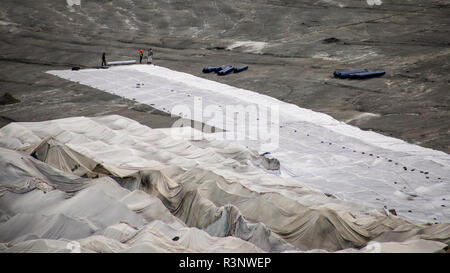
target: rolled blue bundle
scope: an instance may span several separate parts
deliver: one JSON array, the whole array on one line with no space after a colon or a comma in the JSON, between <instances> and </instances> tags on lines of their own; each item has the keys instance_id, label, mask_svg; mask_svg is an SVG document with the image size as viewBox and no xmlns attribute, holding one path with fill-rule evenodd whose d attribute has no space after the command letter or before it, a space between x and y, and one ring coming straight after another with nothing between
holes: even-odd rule
<instances>
[{"instance_id":1,"label":"rolled blue bundle","mask_svg":"<svg viewBox=\"0 0 450 273\"><path fill-rule=\"evenodd\" d=\"M226 66L216 73L219 75L226 75L234 71L234 70L233 66L229 65L230 66Z\"/></svg>"},{"instance_id":2,"label":"rolled blue bundle","mask_svg":"<svg viewBox=\"0 0 450 273\"><path fill-rule=\"evenodd\" d=\"M205 73L217 72L223 69L221 68L223 67L215 66L211 66L203 68L202 72Z\"/></svg>"},{"instance_id":3,"label":"rolled blue bundle","mask_svg":"<svg viewBox=\"0 0 450 273\"><path fill-rule=\"evenodd\" d=\"M385 75L385 72L383 71L379 71L381 72L366 72L351 74L347 76L351 79L365 79L370 78L377 77Z\"/></svg>"},{"instance_id":4,"label":"rolled blue bundle","mask_svg":"<svg viewBox=\"0 0 450 273\"><path fill-rule=\"evenodd\" d=\"M347 78L349 75L359 73L368 72L368 70L367 69L364 69L360 70L344 70L336 71L332 74L336 77L343 78Z\"/></svg>"},{"instance_id":5,"label":"rolled blue bundle","mask_svg":"<svg viewBox=\"0 0 450 273\"><path fill-rule=\"evenodd\" d=\"M248 66L242 66L234 69L234 73L238 73L244 71L248 69Z\"/></svg>"},{"instance_id":6,"label":"rolled blue bundle","mask_svg":"<svg viewBox=\"0 0 450 273\"><path fill-rule=\"evenodd\" d=\"M215 72L218 72L227 68L232 67L234 66L228 65L223 65L219 67L219 69Z\"/></svg>"}]
</instances>

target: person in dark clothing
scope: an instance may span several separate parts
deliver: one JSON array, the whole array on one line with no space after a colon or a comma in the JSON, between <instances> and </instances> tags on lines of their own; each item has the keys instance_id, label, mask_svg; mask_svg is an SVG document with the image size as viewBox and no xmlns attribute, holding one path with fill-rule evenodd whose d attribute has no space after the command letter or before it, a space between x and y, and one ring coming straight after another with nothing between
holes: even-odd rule
<instances>
[{"instance_id":1,"label":"person in dark clothing","mask_svg":"<svg viewBox=\"0 0 450 273\"><path fill-rule=\"evenodd\" d=\"M139 52L139 59L140 57L139 61L141 65L142 62L143 55L143 51L141 48Z\"/></svg>"},{"instance_id":2,"label":"person in dark clothing","mask_svg":"<svg viewBox=\"0 0 450 273\"><path fill-rule=\"evenodd\" d=\"M107 65L106 60L106 55L104 51L102 54L102 66L106 66Z\"/></svg>"}]
</instances>

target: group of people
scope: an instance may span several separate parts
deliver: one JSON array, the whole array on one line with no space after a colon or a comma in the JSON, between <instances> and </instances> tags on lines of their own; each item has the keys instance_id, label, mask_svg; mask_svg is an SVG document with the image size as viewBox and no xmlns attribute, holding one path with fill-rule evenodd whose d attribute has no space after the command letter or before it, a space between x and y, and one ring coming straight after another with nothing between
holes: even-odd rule
<instances>
[{"instance_id":1,"label":"group of people","mask_svg":"<svg viewBox=\"0 0 450 273\"><path fill-rule=\"evenodd\" d=\"M150 64L152 63L153 52L151 48L148 50L148 54L147 56L148 60L147 63ZM142 60L144 56L143 55L143 51L141 48L139 51L139 62L142 63Z\"/></svg>"},{"instance_id":2,"label":"group of people","mask_svg":"<svg viewBox=\"0 0 450 273\"><path fill-rule=\"evenodd\" d=\"M153 53L152 49L150 48L148 51L147 59L148 57L147 63L150 64L152 63ZM102 62L101 66L107 66L106 58L106 54L104 51L102 54ZM142 60L144 56L143 50L141 48L139 51L139 63L142 64Z\"/></svg>"}]
</instances>

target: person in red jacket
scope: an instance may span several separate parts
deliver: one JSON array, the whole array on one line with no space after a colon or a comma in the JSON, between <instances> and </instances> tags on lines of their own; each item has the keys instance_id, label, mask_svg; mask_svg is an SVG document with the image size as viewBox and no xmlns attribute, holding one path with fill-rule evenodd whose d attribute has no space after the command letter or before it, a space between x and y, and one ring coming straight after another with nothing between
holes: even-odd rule
<instances>
[{"instance_id":1,"label":"person in red jacket","mask_svg":"<svg viewBox=\"0 0 450 273\"><path fill-rule=\"evenodd\" d=\"M140 65L142 63L143 55L143 51L144 50L140 49L139 54L139 59Z\"/></svg>"}]
</instances>

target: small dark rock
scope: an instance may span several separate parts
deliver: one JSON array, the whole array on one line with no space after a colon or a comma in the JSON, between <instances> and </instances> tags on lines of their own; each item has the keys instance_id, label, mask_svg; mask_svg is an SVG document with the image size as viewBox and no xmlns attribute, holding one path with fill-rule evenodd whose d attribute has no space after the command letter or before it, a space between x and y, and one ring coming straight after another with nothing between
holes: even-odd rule
<instances>
[{"instance_id":1,"label":"small dark rock","mask_svg":"<svg viewBox=\"0 0 450 273\"><path fill-rule=\"evenodd\" d=\"M328 193L324 193L327 197L335 199L338 199L333 195Z\"/></svg>"},{"instance_id":2,"label":"small dark rock","mask_svg":"<svg viewBox=\"0 0 450 273\"><path fill-rule=\"evenodd\" d=\"M6 92L3 96L0 97L0 105L5 105L18 103L21 101L13 97L10 93Z\"/></svg>"},{"instance_id":3,"label":"small dark rock","mask_svg":"<svg viewBox=\"0 0 450 273\"><path fill-rule=\"evenodd\" d=\"M397 216L396 210L394 209L389 209L389 213L393 214L393 215Z\"/></svg>"},{"instance_id":4,"label":"small dark rock","mask_svg":"<svg viewBox=\"0 0 450 273\"><path fill-rule=\"evenodd\" d=\"M323 43L325 44L336 43L340 41L339 39L332 37L324 39L323 38Z\"/></svg>"}]
</instances>

